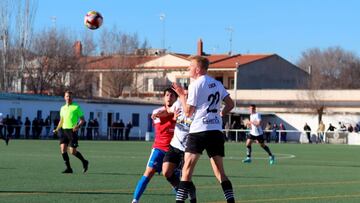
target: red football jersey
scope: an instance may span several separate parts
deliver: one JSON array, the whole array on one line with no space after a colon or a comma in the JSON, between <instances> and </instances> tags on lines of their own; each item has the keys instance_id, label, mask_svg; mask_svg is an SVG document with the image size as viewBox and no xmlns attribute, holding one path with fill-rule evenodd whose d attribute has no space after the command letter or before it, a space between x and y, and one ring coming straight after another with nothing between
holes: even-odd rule
<instances>
[{"instance_id":1,"label":"red football jersey","mask_svg":"<svg viewBox=\"0 0 360 203\"><path fill-rule=\"evenodd\" d=\"M173 118L173 115L168 115L170 116L159 118L153 119L153 123L155 127L155 138L154 142L153 147L154 148L160 149L167 152L168 151L171 140L174 134L174 130L176 122ZM164 106L153 111L153 115L159 111L165 110Z\"/></svg>"}]
</instances>

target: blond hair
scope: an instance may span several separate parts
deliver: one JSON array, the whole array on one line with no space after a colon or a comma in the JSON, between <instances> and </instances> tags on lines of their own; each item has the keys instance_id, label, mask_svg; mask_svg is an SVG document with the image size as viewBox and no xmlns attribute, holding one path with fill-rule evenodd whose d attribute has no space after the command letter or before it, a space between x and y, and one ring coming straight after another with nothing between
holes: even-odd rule
<instances>
[{"instance_id":1,"label":"blond hair","mask_svg":"<svg viewBox=\"0 0 360 203\"><path fill-rule=\"evenodd\" d=\"M206 58L202 56L196 55L192 56L191 57L190 55L189 60L193 60L197 62L198 65L199 63L200 68L205 69L203 70L208 70L209 64L209 60Z\"/></svg>"}]
</instances>

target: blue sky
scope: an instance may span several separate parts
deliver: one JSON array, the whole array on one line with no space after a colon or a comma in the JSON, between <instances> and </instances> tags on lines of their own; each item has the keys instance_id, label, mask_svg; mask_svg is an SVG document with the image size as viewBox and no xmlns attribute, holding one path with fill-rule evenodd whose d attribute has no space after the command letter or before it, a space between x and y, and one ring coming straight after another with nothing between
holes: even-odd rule
<instances>
[{"instance_id":1,"label":"blue sky","mask_svg":"<svg viewBox=\"0 0 360 203\"><path fill-rule=\"evenodd\" d=\"M162 48L163 25L165 29L165 47L172 52L192 54L196 53L196 43L199 38L203 40L205 53L227 53L230 49L230 33L226 28L232 27L232 53L276 53L294 63L298 60L302 52L310 48L326 48L332 46L339 46L360 56L360 1L356 0L232 0L217 1L213 0L144 0L140 1L134 0L129 1L114 0L38 0L38 7L35 22L35 31L52 26L51 16L56 16L56 27L61 28L68 28L79 34L86 29L83 24L83 16L90 10L97 10L104 16L104 26L98 30L93 31L96 37L104 27L110 28L116 25L119 30L129 33L137 33L142 40L147 39L153 48ZM165 14L165 21L160 20L160 14Z\"/></svg>"}]
</instances>

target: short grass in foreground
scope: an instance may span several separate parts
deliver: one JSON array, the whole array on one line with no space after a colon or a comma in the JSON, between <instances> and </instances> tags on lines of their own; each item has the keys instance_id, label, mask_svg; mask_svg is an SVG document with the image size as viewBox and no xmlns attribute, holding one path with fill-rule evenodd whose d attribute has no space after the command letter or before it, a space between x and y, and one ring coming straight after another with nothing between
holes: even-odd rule
<instances>
[{"instance_id":1,"label":"short grass in foreground","mask_svg":"<svg viewBox=\"0 0 360 203\"><path fill-rule=\"evenodd\" d=\"M81 162L71 155L71 161L75 174L61 174L64 166L59 150L58 141L11 140L9 146L0 145L0 202L68 202L115 202L126 203L131 201L134 188L144 170L151 148L151 142L117 142L95 141L80 141L79 149L90 162L88 174L82 174ZM277 161L275 165L270 166L265 152L258 145L253 145L253 154L254 158L252 164L245 164L241 162L245 155L245 147L243 143L226 143L226 157L224 161L227 173L232 182L235 192L237 202L356 202L360 202L360 147L343 145L329 145L269 144L271 149L277 157ZM213 175L206 153L205 152L197 166L193 180L197 188L198 202L225 202L220 186ZM141 199L141 203L175 202L175 197L165 179L158 175L153 178Z\"/></svg>"}]
</instances>

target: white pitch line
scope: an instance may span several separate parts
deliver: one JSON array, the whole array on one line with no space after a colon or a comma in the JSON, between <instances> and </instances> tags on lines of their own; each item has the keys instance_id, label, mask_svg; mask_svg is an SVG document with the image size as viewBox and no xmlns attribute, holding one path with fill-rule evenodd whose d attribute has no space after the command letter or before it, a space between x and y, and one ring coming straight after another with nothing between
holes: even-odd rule
<instances>
[{"instance_id":1,"label":"white pitch line","mask_svg":"<svg viewBox=\"0 0 360 203\"><path fill-rule=\"evenodd\" d=\"M291 154L287 154L275 153L277 154L273 154L275 155L275 159L291 159L296 157L295 155ZM225 156L224 159L237 160L242 160L245 158L241 157ZM260 160L269 159L268 157L254 157L253 155L252 159Z\"/></svg>"}]
</instances>

